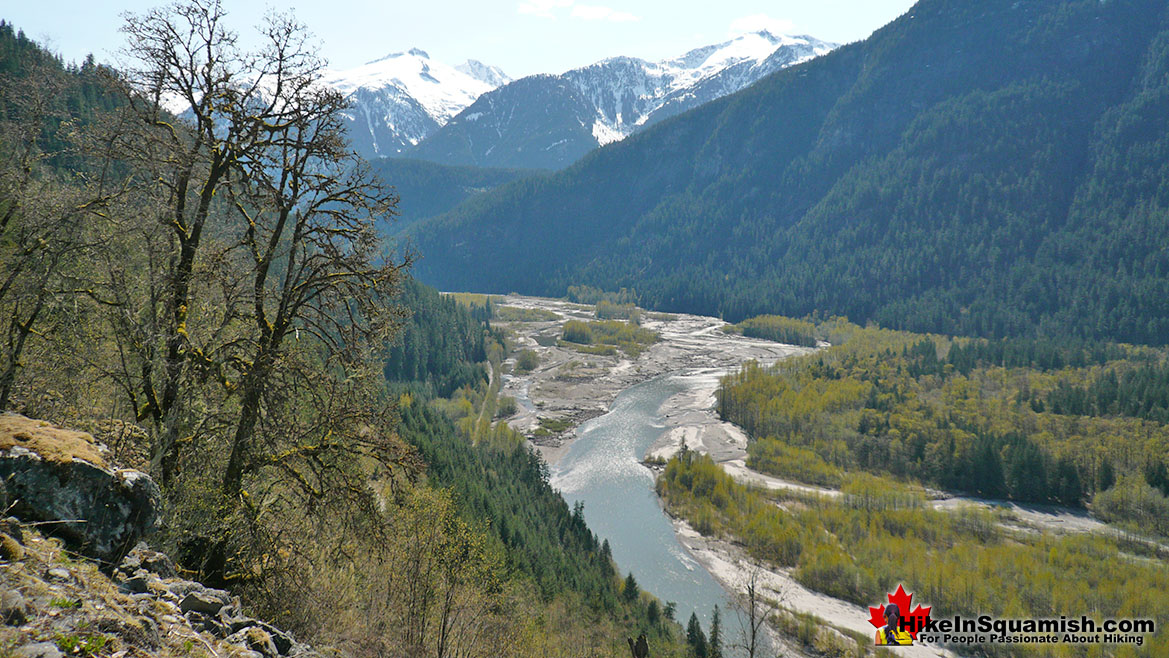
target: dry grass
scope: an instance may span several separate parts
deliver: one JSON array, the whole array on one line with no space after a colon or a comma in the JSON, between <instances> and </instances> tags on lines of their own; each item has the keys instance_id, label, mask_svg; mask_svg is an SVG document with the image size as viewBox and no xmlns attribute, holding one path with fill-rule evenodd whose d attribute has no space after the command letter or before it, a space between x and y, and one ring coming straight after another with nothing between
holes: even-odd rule
<instances>
[{"instance_id":1,"label":"dry grass","mask_svg":"<svg viewBox=\"0 0 1169 658\"><path fill-rule=\"evenodd\" d=\"M53 462L65 463L76 459L80 459L102 468L106 467L106 463L96 442L92 436L86 433L57 427L45 421L30 419L22 415L7 413L0 415L0 451L6 451L16 447L22 447L38 454L43 459Z\"/></svg>"},{"instance_id":2,"label":"dry grass","mask_svg":"<svg viewBox=\"0 0 1169 658\"><path fill-rule=\"evenodd\" d=\"M87 658L236 658L244 655L241 649L195 631L181 615L176 604L161 598L141 601L123 593L90 561L73 558L56 538L45 538L26 529L23 534L23 555L21 560L0 563L0 592L17 592L27 602L25 623L17 626L0 623L0 656L12 655L17 648L30 643L49 642L58 646L66 655ZM63 580L49 576L49 569L63 569L69 576Z\"/></svg>"}]
</instances>

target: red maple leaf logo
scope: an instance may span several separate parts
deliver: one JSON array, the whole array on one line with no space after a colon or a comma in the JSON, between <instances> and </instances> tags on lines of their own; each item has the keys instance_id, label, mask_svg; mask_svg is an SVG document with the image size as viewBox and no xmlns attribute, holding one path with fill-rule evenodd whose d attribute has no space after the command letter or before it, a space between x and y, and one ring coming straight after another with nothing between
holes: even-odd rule
<instances>
[{"instance_id":1,"label":"red maple leaf logo","mask_svg":"<svg viewBox=\"0 0 1169 658\"><path fill-rule=\"evenodd\" d=\"M932 606L926 607L919 605L911 611L912 593L906 593L903 587L900 583L895 593L887 595L888 602L896 604L900 613L901 627L907 631L913 639L917 639L918 632L924 628L929 619ZM869 620L874 627L881 628L886 625L884 614L884 605L875 607L869 606L871 616Z\"/></svg>"}]
</instances>

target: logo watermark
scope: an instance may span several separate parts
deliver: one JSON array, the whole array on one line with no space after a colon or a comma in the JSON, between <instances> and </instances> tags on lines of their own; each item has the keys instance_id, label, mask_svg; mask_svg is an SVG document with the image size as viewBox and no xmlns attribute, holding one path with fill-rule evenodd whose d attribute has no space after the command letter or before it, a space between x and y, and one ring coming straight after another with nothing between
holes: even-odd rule
<instances>
[{"instance_id":1,"label":"logo watermark","mask_svg":"<svg viewBox=\"0 0 1169 658\"><path fill-rule=\"evenodd\" d=\"M931 615L932 607L919 605L911 611L912 595L899 585L896 592L887 595L888 603L882 606L870 607L870 623L877 628L875 644L904 645L919 642L952 645L996 644L1001 645L1044 644L1107 645L1126 645L1143 646L1145 636L1156 632L1156 620L1143 618L1095 618L1085 615L1042 618L1006 618L983 614L971 617L959 615L936 619Z\"/></svg>"}]
</instances>

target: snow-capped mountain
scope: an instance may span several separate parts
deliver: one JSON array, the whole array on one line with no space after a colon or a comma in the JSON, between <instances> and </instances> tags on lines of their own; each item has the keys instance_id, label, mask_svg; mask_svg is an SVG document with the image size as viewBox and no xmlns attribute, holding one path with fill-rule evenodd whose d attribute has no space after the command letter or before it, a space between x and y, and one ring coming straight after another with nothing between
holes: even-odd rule
<instances>
[{"instance_id":1,"label":"snow-capped mountain","mask_svg":"<svg viewBox=\"0 0 1169 658\"><path fill-rule=\"evenodd\" d=\"M348 96L353 104L348 116L350 121L349 132L355 149L367 157L396 155L431 134L484 93L511 81L500 69L472 60L455 67L432 60L426 52L416 48L402 53L394 53L352 69L328 73L324 82Z\"/></svg>"},{"instance_id":2,"label":"snow-capped mountain","mask_svg":"<svg viewBox=\"0 0 1169 658\"><path fill-rule=\"evenodd\" d=\"M746 87L769 74L826 53L837 46L808 36L779 36L763 31L740 36L727 42L692 50L681 57L654 63L631 57L615 57L559 75L528 76L486 93L417 146L404 150L403 155L447 164L560 169L598 146L620 140L645 126Z\"/></svg>"},{"instance_id":3,"label":"snow-capped mountain","mask_svg":"<svg viewBox=\"0 0 1169 658\"><path fill-rule=\"evenodd\" d=\"M495 88L506 84L512 80L498 67L490 66L476 60L468 60L462 64L455 67L455 69Z\"/></svg>"}]
</instances>

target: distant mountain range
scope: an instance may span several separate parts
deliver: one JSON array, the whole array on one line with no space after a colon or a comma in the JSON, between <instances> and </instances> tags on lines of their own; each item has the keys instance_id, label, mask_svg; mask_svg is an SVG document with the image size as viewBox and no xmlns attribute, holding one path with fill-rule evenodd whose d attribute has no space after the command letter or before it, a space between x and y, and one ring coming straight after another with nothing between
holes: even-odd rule
<instances>
[{"instance_id":1,"label":"distant mountain range","mask_svg":"<svg viewBox=\"0 0 1169 658\"><path fill-rule=\"evenodd\" d=\"M765 31L744 35L723 43L693 50L680 57L655 63L631 57L615 57L559 75L537 75L521 79L484 94L428 138L406 152L410 157L453 165L555 169L563 168L597 147L620 140L642 128L745 87L773 72L831 51L835 45L806 36L795 37L777 36Z\"/></svg>"},{"instance_id":2,"label":"distant mountain range","mask_svg":"<svg viewBox=\"0 0 1169 658\"><path fill-rule=\"evenodd\" d=\"M451 68L417 49L390 55L357 68L331 73L325 82L350 96L352 102L350 134L357 151L369 158L405 156L449 165L559 170L598 146L614 142L656 122L748 86L766 75L832 50L835 45L809 37L776 36L766 31L743 35L723 43L695 49L678 58L653 63L630 57L617 57L558 75L536 75L513 81L499 69L473 60Z\"/></svg>"},{"instance_id":3,"label":"distant mountain range","mask_svg":"<svg viewBox=\"0 0 1169 658\"><path fill-rule=\"evenodd\" d=\"M646 305L740 319L763 312L800 316L818 311L899 328L965 335L1067 335L1154 344L1169 343L1169 4L1166 0L1044 0L921 0L910 11L866 40L769 76L756 84L593 152L560 173L502 186L411 229L423 254L417 274L440 289L563 295L568 285L636 289ZM451 124L504 94L506 87L481 98Z\"/></svg>"}]
</instances>

